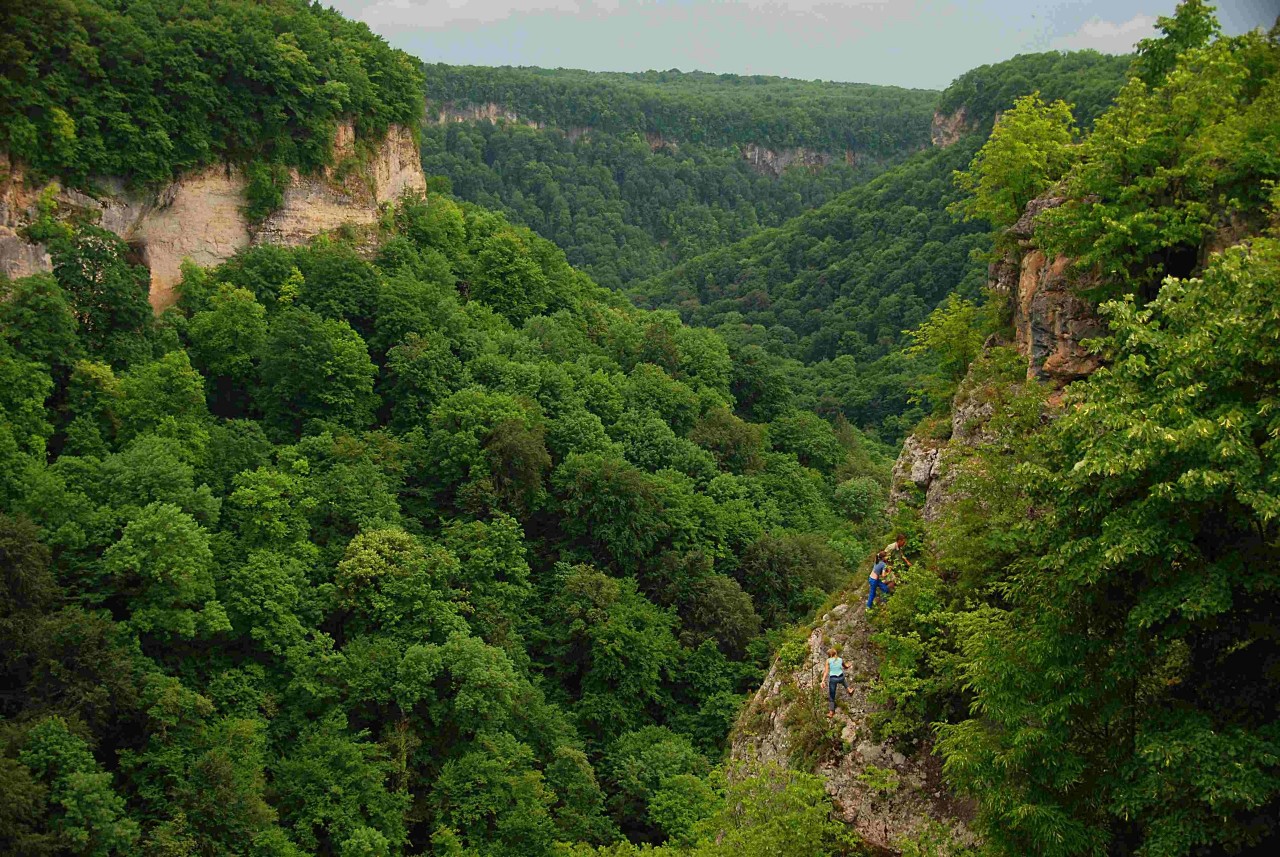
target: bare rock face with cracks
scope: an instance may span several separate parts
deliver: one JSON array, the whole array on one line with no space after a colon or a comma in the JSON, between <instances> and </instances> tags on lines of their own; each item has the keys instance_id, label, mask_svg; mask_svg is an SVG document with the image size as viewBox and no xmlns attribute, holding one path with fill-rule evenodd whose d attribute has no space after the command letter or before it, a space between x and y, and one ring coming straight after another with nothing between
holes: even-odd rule
<instances>
[{"instance_id":1,"label":"bare rock face with cracks","mask_svg":"<svg viewBox=\"0 0 1280 857\"><path fill-rule=\"evenodd\" d=\"M867 846L884 854L898 853L902 842L914 840L938 828L960 844L975 844L977 839L968 826L974 809L970 803L955 798L943 784L940 760L926 746L908 747L874 737L871 720L877 706L870 697L870 685L878 664L864 605L856 597L831 609L812 627L802 646L785 646L741 716L731 737L730 757L809 769L820 776L840 818L854 828ZM827 692L822 680L827 648L835 646L844 660L847 689L838 687L835 717L826 718Z\"/></svg>"},{"instance_id":2,"label":"bare rock face with cracks","mask_svg":"<svg viewBox=\"0 0 1280 857\"><path fill-rule=\"evenodd\" d=\"M84 218L114 232L127 242L151 273L150 300L157 312L175 301L173 288L181 278L181 264L188 259L200 266L216 265L253 243L297 246L346 224L367 225L375 221L383 204L396 200L407 191L424 191L426 185L416 141L410 129L393 125L379 144L359 154L351 121L338 126L333 146L333 166L313 175L291 170L284 187L282 205L260 222L252 223L244 213L247 178L242 168L220 164L182 176L157 191L128 191L120 180L101 179L98 192L89 194L52 185L28 187L20 165L0 162L0 270L13 279L52 269L46 247L26 241L21 230L34 217L43 198L51 197L60 215Z\"/></svg>"}]
</instances>

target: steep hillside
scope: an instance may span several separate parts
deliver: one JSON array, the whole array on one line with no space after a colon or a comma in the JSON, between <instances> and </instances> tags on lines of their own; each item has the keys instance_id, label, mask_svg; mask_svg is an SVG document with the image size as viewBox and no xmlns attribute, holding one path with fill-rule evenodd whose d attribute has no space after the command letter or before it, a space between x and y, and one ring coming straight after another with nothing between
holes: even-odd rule
<instances>
[{"instance_id":1,"label":"steep hillside","mask_svg":"<svg viewBox=\"0 0 1280 857\"><path fill-rule=\"evenodd\" d=\"M357 141L378 141L392 124L415 128L421 116L421 76L412 57L391 49L365 26L345 19L333 10L301 0L208 0L195 4L179 0L153 0L141 6L98 0L51 0L45 3L18 5L6 10L0 106L0 149L27 166L35 179L58 178L81 190L103 177L125 178L132 185L163 182L216 163L260 164L311 171L336 164L331 143L341 121L351 122ZM260 172L260 192L269 192L269 176Z\"/></svg>"},{"instance_id":2,"label":"steep hillside","mask_svg":"<svg viewBox=\"0 0 1280 857\"><path fill-rule=\"evenodd\" d=\"M1071 157L1000 236L990 284L1011 322L976 331L980 355L954 384L948 413L923 423L905 444L894 473L895 528L911 537L908 552L916 561L886 604L847 637L871 633L873 655L847 655L869 673L870 731L891 747L932 747L950 788L976 804L972 827L993 855L1137 853L1167 856L1271 853L1280 837L1279 647L1273 630L1280 621L1276 424L1280 250L1276 162L1280 33L1213 40L1214 22L1201 3L1188 2L1162 24L1166 37L1143 44L1132 79L1081 145L1062 144ZM1046 160L1057 108L1030 99L1019 104L976 161L978 206L989 206ZM836 805L861 803L876 776L861 745L831 742L836 763L817 766ZM773 670L802 687L814 668L801 657L789 671L785 648ZM736 729L745 736L771 688L765 686ZM780 738L794 747L813 732L784 721ZM961 340L925 337L941 359ZM1022 145L1023 161L1002 159L1012 142ZM855 608L837 606L827 618L855 616Z\"/></svg>"},{"instance_id":3,"label":"steep hillside","mask_svg":"<svg viewBox=\"0 0 1280 857\"><path fill-rule=\"evenodd\" d=\"M422 104L418 63L334 11L299 0L252 3L218 0L196 5L170 0L127 6L95 0L57 0L50 6L26 6L6 18L4 96L0 101L0 273L17 278L53 268L47 241L59 233L59 221L96 224L124 239L151 274L151 302L158 310L170 304L184 257L208 266L253 243L296 245L344 225L371 225L382 205L425 186L417 150Z\"/></svg>"},{"instance_id":4,"label":"steep hillside","mask_svg":"<svg viewBox=\"0 0 1280 857\"><path fill-rule=\"evenodd\" d=\"M569 258L603 284L615 289L666 270L673 264L783 221L822 203L928 143L928 124L936 93L883 87L677 72L628 75L530 69L450 67L426 66L429 123L424 135L423 158L427 173L447 177L455 194L501 211L564 248Z\"/></svg>"},{"instance_id":5,"label":"steep hillside","mask_svg":"<svg viewBox=\"0 0 1280 857\"><path fill-rule=\"evenodd\" d=\"M113 189L78 192L53 182L32 186L22 168L3 158L0 169L0 273L12 279L53 270L54 260L48 241L59 233L56 224L68 221L95 223L123 239L149 274L148 300L158 312L177 300L174 288L181 279L184 260L207 267L224 261L243 248L258 244L299 246L322 234L374 224L386 204L399 200L404 193L426 191L413 132L401 126L391 126L377 144L366 142L357 159L353 122L341 124L333 144L333 157L347 165L341 169L326 167L308 174L291 169L284 172L276 189L280 197L261 218L252 217L248 202L253 181L252 170L225 164L187 173L155 190L126 187L127 181L102 182Z\"/></svg>"},{"instance_id":6,"label":"steep hillside","mask_svg":"<svg viewBox=\"0 0 1280 857\"><path fill-rule=\"evenodd\" d=\"M979 296L985 271L979 255L990 247L990 236L981 222L963 222L947 210L963 197L951 176L966 167L990 130L990 104L1012 107L1013 97L1045 87L1069 101L1080 98L1090 113L1119 88L1127 62L1093 53L1023 56L958 79L942 98L952 118L939 115L935 147L783 225L709 252L629 290L641 305L677 309L686 321L720 330L740 354L755 346L767 352L776 371L791 377L804 405L843 415L858 425L877 428L892 439L921 417L908 400L915 380L899 354L903 331L919 325L947 295ZM965 96L981 90L972 122L959 115ZM806 370L786 361L798 361L813 368Z\"/></svg>"}]
</instances>

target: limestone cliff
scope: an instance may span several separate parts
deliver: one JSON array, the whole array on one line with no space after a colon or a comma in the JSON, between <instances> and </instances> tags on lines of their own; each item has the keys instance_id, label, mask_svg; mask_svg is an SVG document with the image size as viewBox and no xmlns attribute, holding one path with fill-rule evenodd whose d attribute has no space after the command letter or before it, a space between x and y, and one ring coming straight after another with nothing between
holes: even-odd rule
<instances>
[{"instance_id":1,"label":"limestone cliff","mask_svg":"<svg viewBox=\"0 0 1280 857\"><path fill-rule=\"evenodd\" d=\"M1091 302L1081 293L1098 285L1096 279L1072 271L1069 258L1050 257L1031 244L1035 216L1064 202L1063 198L1048 196L1033 200L1017 223L1006 232L1009 249L990 266L988 287L1007 298L1016 347L1026 365L1026 377L1062 386L1091 374L1101 365L1100 357L1084 348L1083 341L1104 336L1106 328ZM978 396L966 378L952 402L950 430L945 441L913 434L906 439L892 472L889 511L893 515L904 501L918 505L925 522L938 519L953 478L950 463L985 437L983 426L991 414L991 406Z\"/></svg>"},{"instance_id":2,"label":"limestone cliff","mask_svg":"<svg viewBox=\"0 0 1280 857\"><path fill-rule=\"evenodd\" d=\"M930 134L932 144L936 147L946 147L954 144L966 134L974 130L973 126L969 123L966 107L962 105L954 113L946 114L939 112L935 112L932 119Z\"/></svg>"},{"instance_id":3,"label":"limestone cliff","mask_svg":"<svg viewBox=\"0 0 1280 857\"><path fill-rule=\"evenodd\" d=\"M841 161L852 166L856 162L858 156L851 150L847 150L841 155L817 150L806 147L793 147L776 150L751 143L740 146L742 156L752 168L761 173L779 178L788 168L795 166L813 169L820 169Z\"/></svg>"},{"instance_id":4,"label":"limestone cliff","mask_svg":"<svg viewBox=\"0 0 1280 857\"><path fill-rule=\"evenodd\" d=\"M865 843L880 853L898 853L902 840L916 840L926 833L944 830L955 842L972 845L977 841L968 826L974 807L953 797L942 783L940 761L925 747L900 747L894 742L875 739L870 720L877 707L869 697L870 682L877 670L877 657L872 646L864 606L854 593L849 602L835 607L814 624L800 649L785 646L741 716L731 737L731 757L736 760L755 759L811 769L822 778L839 816L856 830ZM826 689L821 686L827 647L836 645L845 661L851 695L839 689L836 716L826 720Z\"/></svg>"},{"instance_id":5,"label":"limestone cliff","mask_svg":"<svg viewBox=\"0 0 1280 857\"><path fill-rule=\"evenodd\" d=\"M1083 341L1103 335L1105 326L1090 302L1080 293L1098 285L1095 279L1071 273L1069 259L1051 258L1030 243L1035 217L1044 211L1062 204L1063 200L1057 197L1045 197L1031 201L1021 218L1007 233L1016 246L990 267L989 286L998 293L1007 296L1010 305L1017 347L1028 363L1028 377L1064 384L1091 374L1100 364L1099 358L1085 349Z\"/></svg>"},{"instance_id":6,"label":"limestone cliff","mask_svg":"<svg viewBox=\"0 0 1280 857\"><path fill-rule=\"evenodd\" d=\"M27 186L20 168L3 161L0 171L0 270L13 278L51 269L49 256L43 247L25 242L20 229L33 217L41 194L52 194L60 215L86 217L127 240L151 273L150 303L159 311L174 301L173 287L179 280L184 258L204 266L217 264L250 244L266 243L295 246L346 224L364 225L376 221L380 207L407 192L426 189L417 144L408 128L393 126L378 146L358 157L353 123L339 126L333 148L335 166L307 176L291 170L280 208L260 223L251 223L244 215L246 176L238 166L218 165L179 178L157 191L128 193L119 179L99 182L103 190L91 195L50 185L35 188Z\"/></svg>"},{"instance_id":7,"label":"limestone cliff","mask_svg":"<svg viewBox=\"0 0 1280 857\"><path fill-rule=\"evenodd\" d=\"M776 178L792 166L819 169L841 162L851 165L857 164L858 156L852 149L836 153L800 146L775 149L755 143L746 143L737 146L742 157L756 172ZM517 124L540 130L550 127L540 121L530 119L503 105L493 102L473 104L446 103L428 106L427 120L441 125L462 122L476 122ZM642 135L652 151L667 149L674 152L679 150L680 142L655 131L647 131ZM573 142L590 135L594 129L588 126L561 129L567 138Z\"/></svg>"}]
</instances>

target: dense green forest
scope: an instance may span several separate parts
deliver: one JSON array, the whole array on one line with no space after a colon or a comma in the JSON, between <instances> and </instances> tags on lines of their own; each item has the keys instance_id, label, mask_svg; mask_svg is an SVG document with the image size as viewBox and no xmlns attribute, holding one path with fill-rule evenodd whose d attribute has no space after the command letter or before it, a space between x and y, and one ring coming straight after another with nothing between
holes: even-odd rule
<instances>
[{"instance_id":1,"label":"dense green forest","mask_svg":"<svg viewBox=\"0 0 1280 857\"><path fill-rule=\"evenodd\" d=\"M965 341L981 355L960 385L958 400L990 406L994 415L950 452L951 502L928 524L910 503L896 521L930 551L875 622L884 656L879 677L883 733L914 741L936 737L950 782L977 800L990 854L1138 854L1159 857L1274 853L1280 837L1280 574L1277 324L1280 289L1280 29L1217 40L1211 12L1194 0L1160 23L1165 36L1142 43L1129 82L1083 143L1074 144L1063 107L1028 98L1007 115L964 179L976 192L969 209L1004 227L1016 216L1006 194L1031 174L1039 183L1019 190L1023 198L1052 188L1069 202L1038 217L1034 245L1068 254L1099 296L1111 333L1096 345L1107 365L1051 400L1052 388L1026 378L1026 359L1008 347L981 348L982 328L965 337L923 335L917 343L945 355ZM954 302L931 320L939 332L962 307Z\"/></svg>"},{"instance_id":2,"label":"dense green forest","mask_svg":"<svg viewBox=\"0 0 1280 857\"><path fill-rule=\"evenodd\" d=\"M358 139L378 138L392 122L417 127L422 110L419 63L333 10L301 0L198 0L150 0L140 4L105 0L48 0L39 3L6 4L0 55L0 148L40 175L83 186L96 179L119 177L136 184L168 180L182 171L224 161L315 169L330 164L332 137L340 119L353 119Z\"/></svg>"},{"instance_id":3,"label":"dense green forest","mask_svg":"<svg viewBox=\"0 0 1280 857\"><path fill-rule=\"evenodd\" d=\"M1110 106L1129 69L1132 57L1107 55L1092 51L1072 51L1020 55L1008 61L974 68L957 78L944 92L938 104L940 113L951 115L962 109L970 126L989 126L1000 112L1008 110L1017 98L1038 90L1046 101L1062 100L1072 104L1075 117L1081 126L1088 127Z\"/></svg>"},{"instance_id":4,"label":"dense green forest","mask_svg":"<svg viewBox=\"0 0 1280 857\"><path fill-rule=\"evenodd\" d=\"M917 374L932 371L903 355L904 331L918 326L948 294L979 298L992 239L983 221L965 221L951 212L965 194L952 180L953 173L967 165L991 128L988 122L945 149L930 149L782 225L709 252L628 290L644 306L677 309L686 321L718 330L729 341L735 358L761 366L761 371L786 377L802 406L845 418L892 441L902 437L932 405L916 405ZM975 107L975 121L994 104L1010 108L1015 98L1041 89L1085 106L1085 117L1095 115L1120 87L1128 61L1092 53L1024 55L961 77L942 95L942 104L954 109L977 91L984 95Z\"/></svg>"},{"instance_id":5,"label":"dense green forest","mask_svg":"<svg viewBox=\"0 0 1280 857\"><path fill-rule=\"evenodd\" d=\"M152 320L145 278L117 237L93 227L38 223L54 257L54 272L8 283L0 307L0 509L2 695L0 699L0 852L19 854L549 854L555 843L696 839L694 824L740 804L713 775L743 692L760 679L778 629L820 603L877 535L888 473L884 455L853 428L790 409L761 424L735 414L736 371L719 336L637 308L570 267L555 247L498 215L437 196L404 202L382 220L372 262L342 242L321 240L301 250L256 246L213 270L186 269L178 308ZM786 786L827 837L825 797L805 779Z\"/></svg>"},{"instance_id":6,"label":"dense green forest","mask_svg":"<svg viewBox=\"0 0 1280 857\"><path fill-rule=\"evenodd\" d=\"M617 289L664 272L674 264L783 222L824 202L926 145L936 93L888 87L682 72L624 74L429 65L425 69L428 112L495 103L540 128L505 121L428 124L423 135L423 165L428 174L446 177L459 197L500 211L565 249L570 261L603 285ZM796 165L782 171L755 169L743 156L747 145L784 151L798 146L829 162L821 166Z\"/></svg>"},{"instance_id":7,"label":"dense green forest","mask_svg":"<svg viewBox=\"0 0 1280 857\"><path fill-rule=\"evenodd\" d=\"M428 98L465 105L489 101L553 127L537 130L515 123L451 123L424 131L423 160L427 174L446 177L458 196L498 210L564 248L570 260L608 287L626 289L641 305L678 310L686 322L716 329L729 341L733 360L768 390L738 392L744 407L759 401L761 418L771 418L774 401L844 418L889 441L897 441L937 402L919 401L917 375L930 370L902 354L903 331L919 325L950 292L979 297L991 240L982 222L965 222L948 211L964 197L951 175L966 166L989 131L994 112L1035 91L1072 102L1080 125L1087 128L1118 91L1130 60L1089 52L1024 55L962 75L941 97L942 110L967 109L971 132L953 147L921 151L937 96L919 92L895 105L898 123L923 123L908 147L852 167L838 161L819 170L793 167L777 178L759 174L743 161L736 144L765 141L772 145L852 145L844 141L771 130L813 124L824 129L856 128L865 109L881 109L877 87L693 74L612 75L583 72L427 66ZM710 139L693 133L681 116L714 110L742 109L755 117L720 121L725 136ZM644 132L727 144L686 143L651 150ZM563 130L591 125L592 133L570 139ZM845 104L849 92L864 96Z\"/></svg>"},{"instance_id":8,"label":"dense green forest","mask_svg":"<svg viewBox=\"0 0 1280 857\"><path fill-rule=\"evenodd\" d=\"M717 146L752 143L774 148L803 146L828 151L886 156L927 143L936 92L884 86L694 72L603 73L561 69L472 67L428 63L423 69L429 106L496 103L522 116L559 129L586 128L617 135L653 133L680 144L695 143Z\"/></svg>"},{"instance_id":9,"label":"dense green forest","mask_svg":"<svg viewBox=\"0 0 1280 857\"><path fill-rule=\"evenodd\" d=\"M300 248L251 246L215 268L185 267L177 305L157 318L147 300L148 272L115 234L40 207L25 235L48 246L53 272L0 283L0 850L15 855L438 857L868 857L812 771L724 763L728 732L777 651L861 571L888 528L889 439L913 428L943 442L953 394L990 407L947 452L950 503L930 522L910 496L892 521L918 559L871 621L879 653L877 739L936 747L948 786L973 799L986 855L1193 857L1272 854L1280 836L1280 75L1280 29L1223 39L1203 2L1186 0L1129 63L1097 55L1024 57L959 78L942 104L966 104L978 129L948 149L929 149L781 225L694 257L624 293L602 286L538 233L589 215L592 189L616 202L591 230L651 241L616 276L675 259L653 232L665 179L697 219L768 203L778 217L831 191L837 172L736 186L711 126L820 146L820 110L772 110L775 94L819 95L826 84L704 75L426 69L427 82L480 101L539 91L531 119L605 129L580 141L514 128L450 128L425 154L466 168L455 184L524 220L441 192L402 198L366 230L346 229ZM26 10L4 34L0 147L37 173L83 182L104 172L147 183L211 161L319 167L340 116L370 138L422 109L417 66L338 14L304 2L62 2L63 17ZM1032 245L1070 258L1109 322L1101 371L1060 391L1029 378L996 303L980 294L987 259L1019 250L1004 230L1047 191L1066 199L1036 218ZM872 117L884 93L848 89L869 146L901 151ZM642 125L691 143L665 155L630 137ZM691 254L740 229L666 234ZM608 243L581 231L568 251L604 265ZM944 842L918 842L910 857L968 857ZM847 753L843 735L819 730L811 738Z\"/></svg>"},{"instance_id":10,"label":"dense green forest","mask_svg":"<svg viewBox=\"0 0 1280 857\"><path fill-rule=\"evenodd\" d=\"M821 168L794 166L778 177L755 170L735 145L720 147L696 143L651 148L635 128L625 134L596 131L573 140L557 129L536 130L517 123L466 122L427 126L423 132L423 166L428 175L446 177L457 196L502 212L564 248L570 261L613 290L662 273L677 263L782 222L827 201L885 166L874 160L848 165L841 157Z\"/></svg>"}]
</instances>

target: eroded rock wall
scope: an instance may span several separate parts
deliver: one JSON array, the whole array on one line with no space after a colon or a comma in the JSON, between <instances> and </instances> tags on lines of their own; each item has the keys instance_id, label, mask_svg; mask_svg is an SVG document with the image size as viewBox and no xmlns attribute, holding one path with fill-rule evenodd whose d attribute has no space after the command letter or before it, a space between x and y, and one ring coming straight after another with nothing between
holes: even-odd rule
<instances>
[{"instance_id":1,"label":"eroded rock wall","mask_svg":"<svg viewBox=\"0 0 1280 857\"><path fill-rule=\"evenodd\" d=\"M777 150L750 143L739 147L742 155L749 165L758 172L778 178L789 168L793 166L814 169L820 169L841 161L851 165L856 163L857 155L849 149L840 155L805 147L794 147Z\"/></svg>"},{"instance_id":2,"label":"eroded rock wall","mask_svg":"<svg viewBox=\"0 0 1280 857\"><path fill-rule=\"evenodd\" d=\"M1014 247L990 267L989 286L1009 300L1018 350L1028 361L1028 376L1062 385L1089 375L1100 366L1100 358L1085 348L1083 341L1105 335L1106 328L1093 303L1081 294L1098 285L1097 279L1073 271L1070 259L1049 256L1031 244L1035 218L1044 211L1062 205L1063 198L1049 196L1033 200L1019 220L1007 233Z\"/></svg>"},{"instance_id":3,"label":"eroded rock wall","mask_svg":"<svg viewBox=\"0 0 1280 857\"><path fill-rule=\"evenodd\" d=\"M957 142L967 133L974 130L968 121L967 108L962 105L958 110L950 114L935 112L932 118L930 132L931 142L935 147L944 148Z\"/></svg>"},{"instance_id":4,"label":"eroded rock wall","mask_svg":"<svg viewBox=\"0 0 1280 857\"><path fill-rule=\"evenodd\" d=\"M807 636L801 663L788 665L777 659L741 716L731 738L730 755L735 760L755 760L808 767L821 777L840 817L855 829L865 842L879 853L899 853L902 840L912 840L931 824L942 824L959 843L971 845L977 841L969 826L974 806L951 795L943 784L940 761L927 746L908 747L875 738L870 720L878 708L870 696L870 683L878 667L862 600L855 590L848 603L837 606L818 621ZM843 657L850 694L839 688L836 715L828 726L822 674L828 646L835 646Z\"/></svg>"},{"instance_id":5,"label":"eroded rock wall","mask_svg":"<svg viewBox=\"0 0 1280 857\"><path fill-rule=\"evenodd\" d=\"M182 177L155 193L126 193L122 181L103 181L104 192L95 196L51 186L28 188L19 169L8 168L0 185L0 269L12 278L50 270L50 259L44 247L24 241L19 231L34 216L41 194L52 192L61 213L86 217L130 243L151 272L150 300L157 312L173 303L182 263L186 258L202 266L215 265L255 242L295 246L346 224L365 225L375 222L381 206L408 192L426 190L418 148L410 129L393 126L382 141L363 157L358 157L353 123L340 124L334 140L334 166L314 175L291 171L280 208L260 223L252 223L243 215L247 178L237 166L217 165Z\"/></svg>"}]
</instances>

